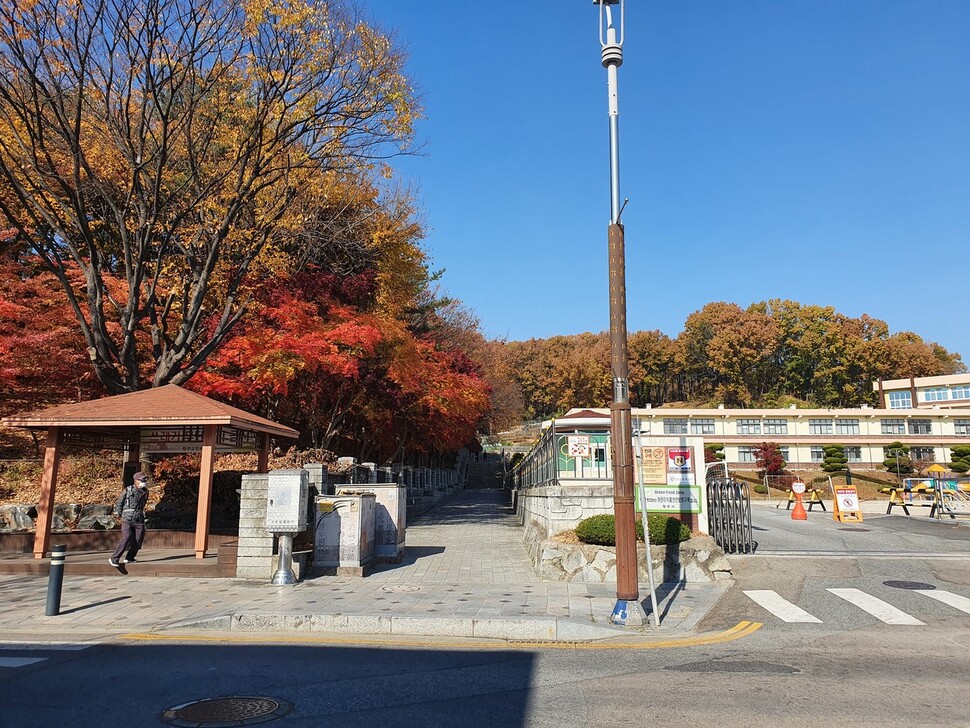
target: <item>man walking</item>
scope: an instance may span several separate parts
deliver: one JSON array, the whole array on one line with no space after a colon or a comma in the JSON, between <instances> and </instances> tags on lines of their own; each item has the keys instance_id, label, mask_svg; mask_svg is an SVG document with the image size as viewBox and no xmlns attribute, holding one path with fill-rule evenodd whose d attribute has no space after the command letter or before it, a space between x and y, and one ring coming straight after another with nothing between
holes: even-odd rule
<instances>
[{"instance_id":1,"label":"man walking","mask_svg":"<svg viewBox=\"0 0 970 728\"><path fill-rule=\"evenodd\" d=\"M118 567L122 564L136 561L136 556L143 542L145 534L145 508L148 497L148 488L147 477L142 471L134 473L133 484L125 487L114 506L114 515L121 518L121 540L108 561L111 566Z\"/></svg>"}]
</instances>

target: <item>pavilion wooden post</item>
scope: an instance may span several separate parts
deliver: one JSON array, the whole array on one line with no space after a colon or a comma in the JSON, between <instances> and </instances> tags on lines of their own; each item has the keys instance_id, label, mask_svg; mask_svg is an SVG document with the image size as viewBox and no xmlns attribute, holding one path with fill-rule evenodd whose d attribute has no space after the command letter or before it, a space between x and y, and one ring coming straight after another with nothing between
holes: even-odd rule
<instances>
[{"instance_id":1,"label":"pavilion wooden post","mask_svg":"<svg viewBox=\"0 0 970 728\"><path fill-rule=\"evenodd\" d=\"M269 443L270 439L268 433L259 433L259 445L257 465L257 473L268 473L269 455Z\"/></svg>"},{"instance_id":2,"label":"pavilion wooden post","mask_svg":"<svg viewBox=\"0 0 970 728\"><path fill-rule=\"evenodd\" d=\"M42 559L48 550L55 496L62 430L57 426L48 428L47 435L40 499L37 508L36 530L33 551L35 559Z\"/></svg>"},{"instance_id":3,"label":"pavilion wooden post","mask_svg":"<svg viewBox=\"0 0 970 728\"><path fill-rule=\"evenodd\" d=\"M195 541L195 555L197 559L203 559L207 549L215 455L218 429L218 425L206 425L203 430L203 437L199 483L199 494Z\"/></svg>"}]
</instances>

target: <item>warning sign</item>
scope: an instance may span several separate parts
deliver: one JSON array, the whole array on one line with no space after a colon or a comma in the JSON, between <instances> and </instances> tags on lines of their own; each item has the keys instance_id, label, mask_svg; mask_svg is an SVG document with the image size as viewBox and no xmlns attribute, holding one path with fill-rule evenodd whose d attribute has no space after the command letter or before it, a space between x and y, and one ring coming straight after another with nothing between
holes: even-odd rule
<instances>
[{"instance_id":1,"label":"warning sign","mask_svg":"<svg viewBox=\"0 0 970 728\"><path fill-rule=\"evenodd\" d=\"M692 471L693 467L692 460L692 448L678 447L667 447L667 471L672 472L682 471L687 472Z\"/></svg>"},{"instance_id":2,"label":"warning sign","mask_svg":"<svg viewBox=\"0 0 970 728\"><path fill-rule=\"evenodd\" d=\"M654 447L646 446L641 448L643 479L645 483L656 484L662 484L666 482L666 455L664 447Z\"/></svg>"},{"instance_id":3,"label":"warning sign","mask_svg":"<svg viewBox=\"0 0 970 728\"><path fill-rule=\"evenodd\" d=\"M862 522L863 519L857 492L854 486L847 485L834 488L834 501L833 516L834 520L841 522Z\"/></svg>"},{"instance_id":4,"label":"warning sign","mask_svg":"<svg viewBox=\"0 0 970 728\"><path fill-rule=\"evenodd\" d=\"M573 435L567 437L567 441L568 457L574 457L589 458L590 454L590 449L589 436L584 436Z\"/></svg>"}]
</instances>

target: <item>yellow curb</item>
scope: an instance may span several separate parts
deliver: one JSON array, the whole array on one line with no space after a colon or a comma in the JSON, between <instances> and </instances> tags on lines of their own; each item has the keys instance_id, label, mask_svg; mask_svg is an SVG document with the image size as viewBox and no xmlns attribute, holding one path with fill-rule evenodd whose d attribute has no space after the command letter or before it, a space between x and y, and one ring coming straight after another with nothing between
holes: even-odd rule
<instances>
[{"instance_id":1,"label":"yellow curb","mask_svg":"<svg viewBox=\"0 0 970 728\"><path fill-rule=\"evenodd\" d=\"M377 635L370 639L357 639L330 637L234 636L224 635L178 635L151 633L134 633L119 635L118 639L149 642L155 641L208 642L247 644L305 644L367 646L424 647L466 649L492 649L503 648L526 649L617 650L638 650L686 647L723 643L749 636L762 627L764 623L743 621L729 629L721 632L697 636L646 642L614 643L495 641L483 643L481 638L470 638L464 642L449 642L390 639L384 639Z\"/></svg>"}]
</instances>

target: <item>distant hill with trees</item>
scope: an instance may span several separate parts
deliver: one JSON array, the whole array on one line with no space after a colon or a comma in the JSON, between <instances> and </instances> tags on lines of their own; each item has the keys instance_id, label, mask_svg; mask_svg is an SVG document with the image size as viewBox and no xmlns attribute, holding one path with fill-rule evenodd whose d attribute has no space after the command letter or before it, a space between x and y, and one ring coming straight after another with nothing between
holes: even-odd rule
<instances>
[{"instance_id":1,"label":"distant hill with trees","mask_svg":"<svg viewBox=\"0 0 970 728\"><path fill-rule=\"evenodd\" d=\"M864 315L854 319L831 308L775 299L743 307L727 302L711 302L688 317L681 332L673 339L658 330L632 332L629 336L631 400L634 406L677 404L685 406L768 407L795 405L809 407L849 407L878 404L871 383L877 379L954 374L967 371L960 355L910 332L891 333L886 322ZM563 413L572 407L604 407L612 400L608 333L603 332L518 341L492 341L493 358L500 361L520 399L522 419L545 418Z\"/></svg>"}]
</instances>

